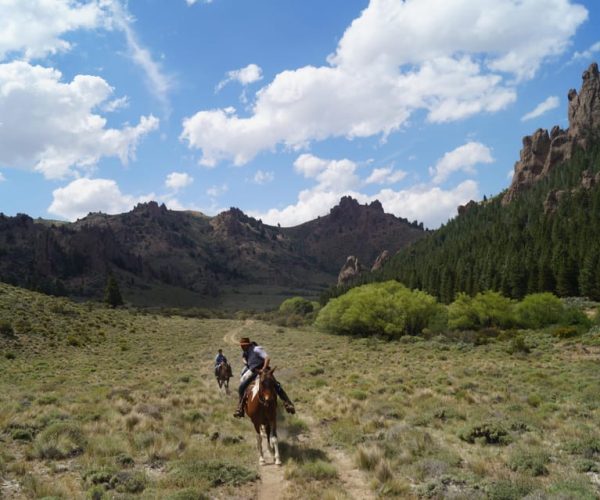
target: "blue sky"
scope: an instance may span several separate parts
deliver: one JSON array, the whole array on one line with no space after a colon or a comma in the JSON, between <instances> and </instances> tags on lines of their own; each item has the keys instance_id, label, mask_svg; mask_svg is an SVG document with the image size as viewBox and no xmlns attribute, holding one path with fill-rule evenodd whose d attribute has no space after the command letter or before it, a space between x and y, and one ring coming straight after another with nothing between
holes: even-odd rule
<instances>
[{"instance_id":1,"label":"blue sky","mask_svg":"<svg viewBox=\"0 0 600 500\"><path fill-rule=\"evenodd\" d=\"M19 212L38 217L74 220L92 211L115 213L129 210L139 202L154 199L173 209L193 209L212 215L233 205L268 223L291 226L327 213L342 195L350 194L364 203L379 198L387 212L436 227L456 213L456 205L505 190L524 135L556 124L567 128L567 91L581 86L581 72L600 56L600 5L594 0L283 0L79 0L0 0L0 211L11 216Z\"/></svg>"}]
</instances>

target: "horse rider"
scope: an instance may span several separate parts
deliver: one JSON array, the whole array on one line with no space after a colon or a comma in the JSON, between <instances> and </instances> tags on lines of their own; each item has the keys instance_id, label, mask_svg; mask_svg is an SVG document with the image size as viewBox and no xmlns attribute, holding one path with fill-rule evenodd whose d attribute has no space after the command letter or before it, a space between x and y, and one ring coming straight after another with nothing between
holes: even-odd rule
<instances>
[{"instance_id":1,"label":"horse rider","mask_svg":"<svg viewBox=\"0 0 600 500\"><path fill-rule=\"evenodd\" d=\"M220 364L224 363L228 364L228 361L224 354L223 355L222 349L218 349L218 353L215 358L215 369L214 367L216 377L218 376L218 372L217 371L220 365Z\"/></svg>"},{"instance_id":2,"label":"horse rider","mask_svg":"<svg viewBox=\"0 0 600 500\"><path fill-rule=\"evenodd\" d=\"M233 417L240 418L244 417L244 407L243 409L245 391L261 370L269 366L270 359L264 348L251 341L248 337L243 337L240 341L240 346L243 351L242 357L245 365L242 372L238 391L239 399L238 407ZM295 414L295 407L287 395L278 381L275 381L276 392L283 402L287 413Z\"/></svg>"}]
</instances>

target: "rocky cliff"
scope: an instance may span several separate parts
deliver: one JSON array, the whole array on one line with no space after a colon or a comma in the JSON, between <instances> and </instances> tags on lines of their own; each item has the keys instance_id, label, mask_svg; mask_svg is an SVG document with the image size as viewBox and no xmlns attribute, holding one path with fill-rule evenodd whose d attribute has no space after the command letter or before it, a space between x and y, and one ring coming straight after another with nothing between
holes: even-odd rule
<instances>
[{"instance_id":1,"label":"rocky cliff","mask_svg":"<svg viewBox=\"0 0 600 500\"><path fill-rule=\"evenodd\" d=\"M519 161L515 163L513 179L510 186L503 198L503 203L508 203L515 199L521 192L545 176L553 169L572 157L575 148L580 147L584 149L588 147L592 134L600 128L600 76L597 63L593 63L583 74L583 82L579 94L575 89L571 89L568 94L568 112L569 126L566 131L556 126L549 132L545 129L538 129L533 135L524 137Z\"/></svg>"}]
</instances>

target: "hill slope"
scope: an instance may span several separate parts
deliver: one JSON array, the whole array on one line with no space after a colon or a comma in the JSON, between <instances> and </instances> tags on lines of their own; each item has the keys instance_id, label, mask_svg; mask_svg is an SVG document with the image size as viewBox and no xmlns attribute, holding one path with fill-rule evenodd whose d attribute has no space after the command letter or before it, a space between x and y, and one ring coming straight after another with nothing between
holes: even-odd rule
<instances>
[{"instance_id":1,"label":"hill slope","mask_svg":"<svg viewBox=\"0 0 600 500\"><path fill-rule=\"evenodd\" d=\"M23 214L13 217L0 216L0 280L55 294L68 294L101 297L108 271L117 273L127 300L155 305L171 304L190 305L209 301L229 290L252 287L269 287L278 290L308 289L313 294L333 283L348 253L358 253L368 262L384 249L394 251L422 236L425 232L418 225L385 213L379 203L361 207L355 200L346 198L326 216L294 228L281 228L267 225L234 208L211 218L192 212L172 211L154 202L139 204L132 212L116 215L94 213L72 224L40 223Z\"/></svg>"},{"instance_id":2,"label":"hill slope","mask_svg":"<svg viewBox=\"0 0 600 500\"><path fill-rule=\"evenodd\" d=\"M475 293L482 290L492 289L517 298L531 292L552 291L562 296L583 295L596 299L600 298L600 154L600 76L597 65L593 64L584 74L580 93L569 91L569 129L564 131L555 127L550 134L545 130L538 130L533 136L524 138L521 159L516 163L513 181L509 189L491 200L479 203L471 202L458 210L460 215L432 234L398 253L380 272L363 277L362 281L397 279L411 287L423 289L446 302L451 301L457 292Z\"/></svg>"}]
</instances>

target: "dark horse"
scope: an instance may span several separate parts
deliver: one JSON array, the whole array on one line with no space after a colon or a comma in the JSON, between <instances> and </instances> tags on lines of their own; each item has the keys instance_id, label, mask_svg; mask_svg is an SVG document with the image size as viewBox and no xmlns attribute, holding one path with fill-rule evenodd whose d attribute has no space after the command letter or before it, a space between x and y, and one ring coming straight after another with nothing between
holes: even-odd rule
<instances>
[{"instance_id":1,"label":"dark horse","mask_svg":"<svg viewBox=\"0 0 600 500\"><path fill-rule=\"evenodd\" d=\"M262 438L263 434L266 436L269 449L276 465L281 465L278 446L276 425L277 395L275 388L275 380L273 376L275 368L271 369L268 367L260 370L259 375L246 391L245 404L245 411L252 421L257 434L257 446L259 454L259 463L264 466L265 462L262 447Z\"/></svg>"},{"instance_id":2,"label":"dark horse","mask_svg":"<svg viewBox=\"0 0 600 500\"><path fill-rule=\"evenodd\" d=\"M216 376L219 388L225 387L226 394L229 394L229 380L232 376L232 372L231 367L227 362L221 362L216 369Z\"/></svg>"}]
</instances>

